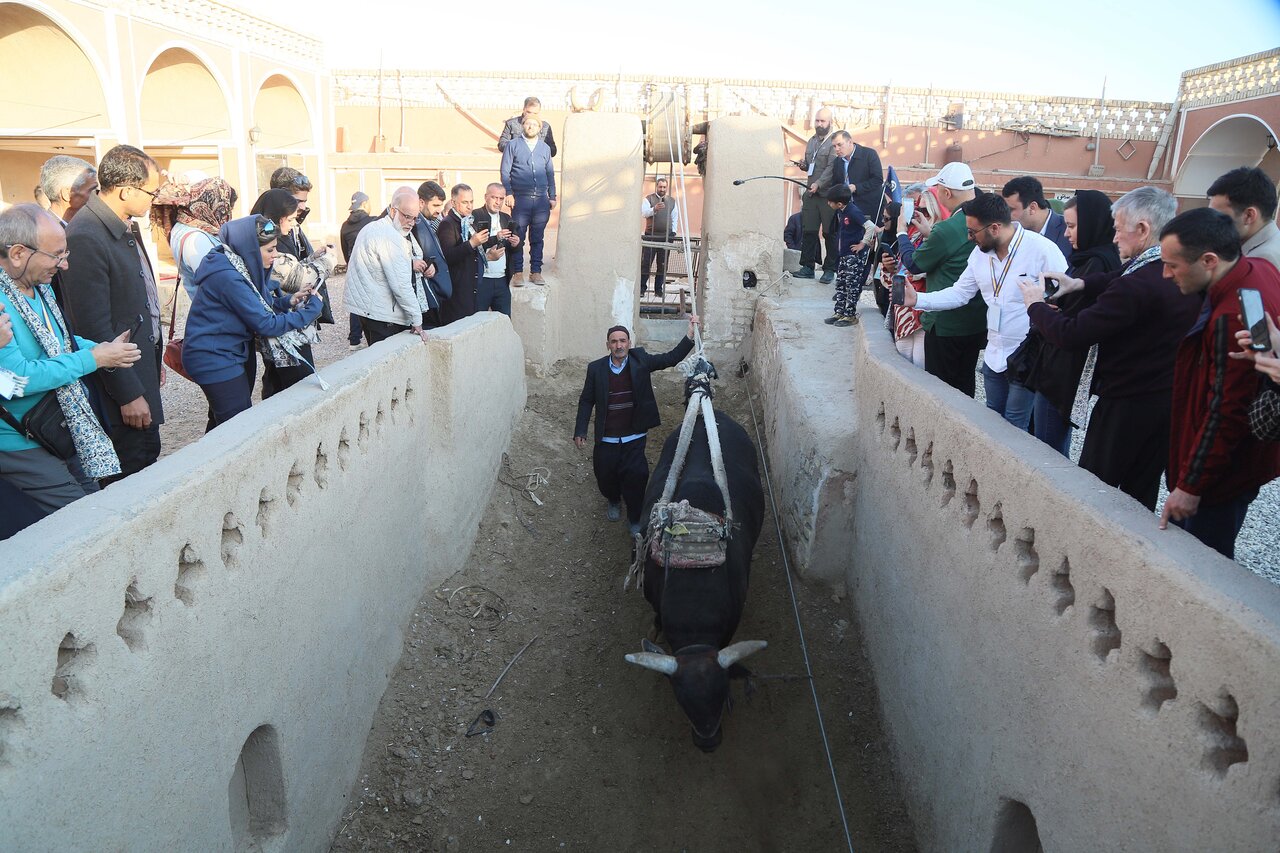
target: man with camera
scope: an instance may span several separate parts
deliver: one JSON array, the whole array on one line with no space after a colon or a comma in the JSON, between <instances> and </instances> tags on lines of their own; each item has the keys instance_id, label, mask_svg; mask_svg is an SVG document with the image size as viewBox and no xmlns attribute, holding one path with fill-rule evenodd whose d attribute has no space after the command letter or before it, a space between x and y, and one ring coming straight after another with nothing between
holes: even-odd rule
<instances>
[{"instance_id":1,"label":"man with camera","mask_svg":"<svg viewBox=\"0 0 1280 853\"><path fill-rule=\"evenodd\" d=\"M483 254L483 265L476 290L475 311L497 310L511 317L511 298L510 285L516 253L521 251L521 240L512 228L512 218L503 209L507 193L502 183L490 183L486 188L483 209L472 214L473 238L484 237L478 245Z\"/></svg>"}]
</instances>

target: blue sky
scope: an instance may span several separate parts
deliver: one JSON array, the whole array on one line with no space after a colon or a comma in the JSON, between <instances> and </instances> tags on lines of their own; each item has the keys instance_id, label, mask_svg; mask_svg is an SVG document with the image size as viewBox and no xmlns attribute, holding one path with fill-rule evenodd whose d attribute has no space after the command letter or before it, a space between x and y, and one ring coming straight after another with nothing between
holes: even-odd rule
<instances>
[{"instance_id":1,"label":"blue sky","mask_svg":"<svg viewBox=\"0 0 1280 853\"><path fill-rule=\"evenodd\" d=\"M919 0L898 4L721 0L666 5L679 11L664 19L654 12L665 5L577 0L486 4L389 0L269 0L252 4L234 0L259 15L285 21L324 40L332 67L376 66L381 48L387 67L667 74L801 80L828 79L853 83L976 89L1093 97L1108 77L1108 98L1172 101L1181 71L1280 46L1280 0L1148 1L1087 0L993 4Z\"/></svg>"}]
</instances>

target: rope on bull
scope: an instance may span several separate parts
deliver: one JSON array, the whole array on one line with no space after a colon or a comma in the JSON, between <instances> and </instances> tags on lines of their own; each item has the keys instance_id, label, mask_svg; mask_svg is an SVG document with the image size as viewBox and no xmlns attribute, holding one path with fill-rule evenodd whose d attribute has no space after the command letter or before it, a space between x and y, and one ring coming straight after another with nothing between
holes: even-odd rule
<instances>
[{"instance_id":1,"label":"rope on bull","mask_svg":"<svg viewBox=\"0 0 1280 853\"><path fill-rule=\"evenodd\" d=\"M624 592L634 580L638 590L643 590L643 569L647 555L666 568L710 568L724 564L727 541L733 524L732 506L712 398L711 380L716 377L715 369L705 357L699 330L695 327L695 355L685 384L689 399L673 458L661 496L652 508L646 537L636 537L633 560L624 582ZM690 505L687 500L671 501L687 460L689 449L699 415L704 421L714 477L725 506L723 518Z\"/></svg>"}]
</instances>

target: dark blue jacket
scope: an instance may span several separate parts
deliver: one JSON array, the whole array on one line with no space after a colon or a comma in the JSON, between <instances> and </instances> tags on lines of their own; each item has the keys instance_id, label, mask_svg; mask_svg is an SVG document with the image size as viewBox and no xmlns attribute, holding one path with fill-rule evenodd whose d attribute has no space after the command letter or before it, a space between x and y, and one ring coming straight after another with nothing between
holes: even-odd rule
<instances>
[{"instance_id":1,"label":"dark blue jacket","mask_svg":"<svg viewBox=\"0 0 1280 853\"><path fill-rule=\"evenodd\" d=\"M436 309L440 307L442 302L451 298L453 290L450 271L439 242L427 219L420 212L414 226L414 235L423 251L424 260L435 265L436 275L427 281L426 291L429 308Z\"/></svg>"},{"instance_id":2,"label":"dark blue jacket","mask_svg":"<svg viewBox=\"0 0 1280 853\"><path fill-rule=\"evenodd\" d=\"M188 315L183 350L183 364L192 379L202 385L227 381L243 375L254 336L274 337L290 330L303 328L320 316L322 302L313 295L296 311L289 311L290 296L270 287L269 272L263 268L256 235L255 217L249 216L223 224L219 235L225 245L211 250L196 271L197 292ZM228 247L243 260L259 290L275 310L271 311L264 307L250 284L232 265L224 251Z\"/></svg>"},{"instance_id":3,"label":"dark blue jacket","mask_svg":"<svg viewBox=\"0 0 1280 853\"><path fill-rule=\"evenodd\" d=\"M789 218L784 229L784 243L787 248L800 250L802 241L802 228L801 215L798 211Z\"/></svg>"},{"instance_id":4,"label":"dark blue jacket","mask_svg":"<svg viewBox=\"0 0 1280 853\"><path fill-rule=\"evenodd\" d=\"M838 257L844 257L854 254L852 247L864 240L865 232L864 226L867 219L856 203L851 202L842 209L836 212L836 218L838 229Z\"/></svg>"},{"instance_id":5,"label":"dark blue jacket","mask_svg":"<svg viewBox=\"0 0 1280 853\"><path fill-rule=\"evenodd\" d=\"M545 142L539 141L531 151L522 136L508 143L503 153L500 169L501 180L508 193L523 197L545 196L556 199L555 177L551 151Z\"/></svg>"}]
</instances>

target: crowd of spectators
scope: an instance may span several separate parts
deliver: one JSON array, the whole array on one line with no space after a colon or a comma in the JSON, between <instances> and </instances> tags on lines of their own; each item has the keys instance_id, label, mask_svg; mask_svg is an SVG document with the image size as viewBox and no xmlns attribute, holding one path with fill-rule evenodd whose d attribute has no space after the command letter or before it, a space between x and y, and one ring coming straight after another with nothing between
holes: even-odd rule
<instances>
[{"instance_id":1,"label":"crowd of spectators","mask_svg":"<svg viewBox=\"0 0 1280 853\"><path fill-rule=\"evenodd\" d=\"M787 243L801 251L799 276L834 284L832 326L852 326L867 282L902 357L971 397L975 395L979 353L986 406L1068 456L1084 377L1095 398L1078 464L1155 510L1163 475L1170 491L1160 514L1229 556L1249 505L1261 486L1280 475L1280 371L1273 318L1280 316L1280 232L1275 224L1276 186L1260 168L1242 167L1221 176L1208 190L1208 206L1177 214L1177 201L1163 189L1142 186L1114 200L1093 189L1051 203L1038 179L1024 175L984 193L967 164L952 161L923 183L901 189L870 147L860 146L822 109L799 166L807 175L802 208L787 224ZM0 534L148 466L159 457L166 364L198 384L208 400L208 430L250 407L260 372L264 399L315 374L312 350L323 324L335 323L326 282L339 257L335 246L313 244L303 229L313 183L295 168L278 168L246 217L234 218L237 190L220 177L164 175L151 156L119 144L95 165L59 154L41 168L36 202L0 212L0 496L15 506ZM399 186L376 216L370 195L356 192L341 231L350 348L406 332L427 338L429 330L481 311L511 312L511 287L523 285L527 244L530 283L541 285L545 227L556 202L555 138L534 97L500 135L500 180L486 186L479 204L468 184ZM191 302L183 338L174 339L175 292L166 346L157 278L136 220L148 216L171 250L182 291ZM647 238L672 240L682 223L664 178L642 204ZM656 261L655 292L663 295L665 251L645 254L643 288ZM1241 292L1255 296L1263 316L1241 323Z\"/></svg>"},{"instance_id":2,"label":"crowd of spectators","mask_svg":"<svg viewBox=\"0 0 1280 853\"><path fill-rule=\"evenodd\" d=\"M904 189L902 205L885 198L876 285L887 290L898 284L901 297L880 304L901 355L971 397L976 394L975 369L979 350L986 406L1066 456L1070 451L1080 385L1092 350L1095 361L1086 394L1095 397L1079 459L1080 466L1155 511L1163 476L1169 493L1161 508L1160 526L1173 522L1225 555L1233 557L1236 538L1259 488L1280 475L1280 408L1274 338L1252 349L1280 315L1280 234L1275 225L1277 187L1260 168L1242 167L1223 175L1208 189L1208 206L1179 213L1176 199L1163 189L1142 186L1114 200L1095 190L1079 190L1055 211L1038 179L1021 175L991 193L980 190L967 164L951 162L929 181ZM1241 291L1256 291L1264 316L1244 328Z\"/></svg>"}]
</instances>

